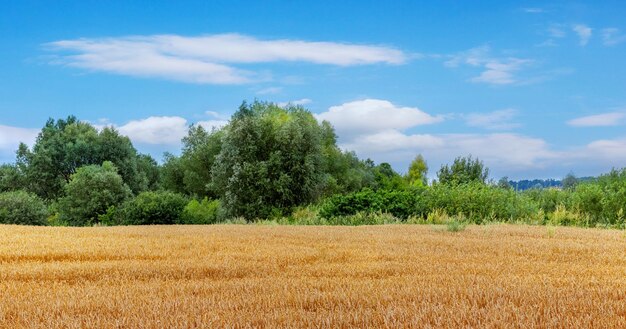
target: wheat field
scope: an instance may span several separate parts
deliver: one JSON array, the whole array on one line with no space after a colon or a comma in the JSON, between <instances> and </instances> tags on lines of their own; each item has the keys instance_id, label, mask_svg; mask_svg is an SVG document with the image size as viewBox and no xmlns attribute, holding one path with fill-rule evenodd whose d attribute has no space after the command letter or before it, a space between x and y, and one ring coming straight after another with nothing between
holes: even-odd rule
<instances>
[{"instance_id":1,"label":"wheat field","mask_svg":"<svg viewBox=\"0 0 626 329\"><path fill-rule=\"evenodd\" d=\"M212 226L172 226L68 228L0 226L0 325L5 328L227 328L267 327L274 328L314 327L321 328L364 327L545 328L626 328L626 235L624 231L503 225L469 226L465 231L453 233L441 228L423 225L397 225L358 227L335 227L216 225Z\"/></svg>"}]
</instances>

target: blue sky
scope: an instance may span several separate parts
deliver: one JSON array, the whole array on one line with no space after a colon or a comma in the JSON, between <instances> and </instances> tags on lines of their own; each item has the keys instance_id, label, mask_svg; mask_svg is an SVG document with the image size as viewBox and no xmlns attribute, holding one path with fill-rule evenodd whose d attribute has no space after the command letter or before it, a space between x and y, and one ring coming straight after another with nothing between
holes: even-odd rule
<instances>
[{"instance_id":1,"label":"blue sky","mask_svg":"<svg viewBox=\"0 0 626 329\"><path fill-rule=\"evenodd\" d=\"M0 162L11 162L19 140L30 144L47 119L75 115L98 126L113 125L133 140L137 148L159 159L164 151L177 152L188 125L196 122L207 127L223 125L243 100L260 100L299 103L336 126L341 146L373 160L389 162L401 172L418 152L426 156L433 176L441 164L470 153L486 161L494 177L529 178L561 177L571 171L580 176L595 175L626 164L626 4L620 1L587 2L437 1L262 1L201 1L195 2L155 1L5 1L0 4Z\"/></svg>"}]
</instances>

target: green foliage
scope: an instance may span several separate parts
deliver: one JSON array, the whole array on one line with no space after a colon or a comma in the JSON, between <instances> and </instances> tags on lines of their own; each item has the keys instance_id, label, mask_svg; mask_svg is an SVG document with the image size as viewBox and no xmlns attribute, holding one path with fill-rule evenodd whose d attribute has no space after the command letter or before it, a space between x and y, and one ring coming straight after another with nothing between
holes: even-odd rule
<instances>
[{"instance_id":1,"label":"green foliage","mask_svg":"<svg viewBox=\"0 0 626 329\"><path fill-rule=\"evenodd\" d=\"M574 174L570 172L564 177L562 181L562 185L563 189L568 190L574 189L578 183L578 180Z\"/></svg>"},{"instance_id":2,"label":"green foliage","mask_svg":"<svg viewBox=\"0 0 626 329\"><path fill-rule=\"evenodd\" d=\"M143 191L154 184L154 171L156 167L156 161L146 161L146 156L140 158L128 137L122 136L112 128L108 127L99 132L94 127L87 123L79 121L76 117L71 116L64 120L49 120L41 131L32 150L22 144L18 150L17 162L22 169L25 175L26 188L31 191L46 199L55 199L63 195L63 186L68 183L78 168L94 164L98 165L106 161L111 161L117 168L125 183L135 192Z\"/></svg>"},{"instance_id":3,"label":"green foliage","mask_svg":"<svg viewBox=\"0 0 626 329\"><path fill-rule=\"evenodd\" d=\"M265 218L276 216L283 212L288 212L294 207L314 200L318 189L323 181L322 150L322 129L312 114L301 107L292 107L282 108L270 103L255 102L250 105L244 103L226 128L222 140L222 147L213 167L211 187L220 194L224 208L230 216L242 216L248 219Z\"/></svg>"},{"instance_id":4,"label":"green foliage","mask_svg":"<svg viewBox=\"0 0 626 329\"><path fill-rule=\"evenodd\" d=\"M100 222L99 217L107 212L109 207L119 205L131 196L131 191L117 172L117 168L110 162L106 161L101 165L90 165L79 168L71 177L70 181L65 187L65 196L59 200L59 209L61 220L66 222L70 225L77 226L92 225Z\"/></svg>"},{"instance_id":5,"label":"green foliage","mask_svg":"<svg viewBox=\"0 0 626 329\"><path fill-rule=\"evenodd\" d=\"M472 183L476 182L485 184L490 170L484 166L483 162L478 159L474 159L470 156L467 157L457 157L451 166L443 165L438 172L438 179L439 183L449 185L456 185Z\"/></svg>"},{"instance_id":6,"label":"green foliage","mask_svg":"<svg viewBox=\"0 0 626 329\"><path fill-rule=\"evenodd\" d=\"M407 178L411 186L427 186L427 180L428 166L425 160L421 154L418 154L415 158L411 163L407 174Z\"/></svg>"},{"instance_id":7,"label":"green foliage","mask_svg":"<svg viewBox=\"0 0 626 329\"><path fill-rule=\"evenodd\" d=\"M370 189L365 189L361 191L344 195L335 195L325 200L320 209L320 216L329 219L336 217L349 216L354 215L360 212L369 213L379 212L390 214L398 218L405 219L417 213L421 214L425 209L421 208L422 189L417 189L400 191L388 190L380 190L374 191Z\"/></svg>"},{"instance_id":8,"label":"green foliage","mask_svg":"<svg viewBox=\"0 0 626 329\"><path fill-rule=\"evenodd\" d=\"M22 189L26 186L26 182L25 175L21 171L19 167L15 165L4 164L0 166L0 192L16 191Z\"/></svg>"},{"instance_id":9,"label":"green foliage","mask_svg":"<svg viewBox=\"0 0 626 329\"><path fill-rule=\"evenodd\" d=\"M213 165L217 156L220 152L222 147L222 138L225 133L221 130L213 130L209 132L200 125L190 127L188 134L183 140L183 149L180 157L176 157L170 154L166 154L165 161L162 171L162 183L163 187L169 190L201 198L206 197L213 198L218 197L216 193L210 186Z\"/></svg>"},{"instance_id":10,"label":"green foliage","mask_svg":"<svg viewBox=\"0 0 626 329\"><path fill-rule=\"evenodd\" d=\"M0 224L38 225L47 225L47 220L48 210L43 200L34 194L23 191L14 191L8 192L0 193Z\"/></svg>"},{"instance_id":11,"label":"green foliage","mask_svg":"<svg viewBox=\"0 0 626 329\"><path fill-rule=\"evenodd\" d=\"M213 224L218 222L220 209L220 202L217 200L210 200L207 198L205 198L200 202L193 198L185 207L181 219L181 224Z\"/></svg>"},{"instance_id":12,"label":"green foliage","mask_svg":"<svg viewBox=\"0 0 626 329\"><path fill-rule=\"evenodd\" d=\"M408 184L406 180L400 175L394 171L390 164L386 163L382 163L372 168L372 171L374 175L374 182L371 186L375 189L394 190L403 190L408 188ZM418 187L423 186L423 185L416 184L415 186Z\"/></svg>"},{"instance_id":13,"label":"green foliage","mask_svg":"<svg viewBox=\"0 0 626 329\"><path fill-rule=\"evenodd\" d=\"M115 212L115 220L116 224L127 225L143 225L166 224L178 224L183 223L182 217L184 210L188 203L188 199L183 195L177 193L166 191L160 191L156 192L143 192L121 205Z\"/></svg>"},{"instance_id":14,"label":"green foliage","mask_svg":"<svg viewBox=\"0 0 626 329\"><path fill-rule=\"evenodd\" d=\"M459 232L465 230L466 226L466 223L463 222L458 220L452 220L446 224L446 230L449 232Z\"/></svg>"}]
</instances>

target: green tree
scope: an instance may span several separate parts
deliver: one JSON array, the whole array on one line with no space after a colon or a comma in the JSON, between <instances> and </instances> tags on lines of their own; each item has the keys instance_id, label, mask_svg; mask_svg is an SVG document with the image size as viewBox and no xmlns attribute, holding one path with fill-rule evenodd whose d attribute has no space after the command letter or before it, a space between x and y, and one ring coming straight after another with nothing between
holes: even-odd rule
<instances>
[{"instance_id":1,"label":"green tree","mask_svg":"<svg viewBox=\"0 0 626 329\"><path fill-rule=\"evenodd\" d=\"M483 162L478 159L473 159L471 155L466 157L457 157L451 166L443 165L438 172L438 179L441 184L455 185L466 184L474 182L485 183L488 177L489 169L484 166Z\"/></svg>"},{"instance_id":2,"label":"green tree","mask_svg":"<svg viewBox=\"0 0 626 329\"><path fill-rule=\"evenodd\" d=\"M16 191L17 190L24 189L26 182L25 176L17 165L4 164L0 166L0 192Z\"/></svg>"},{"instance_id":3,"label":"green tree","mask_svg":"<svg viewBox=\"0 0 626 329\"><path fill-rule=\"evenodd\" d=\"M564 177L562 181L562 185L563 189L568 190L573 190L576 186L578 184L578 180L574 174L570 172Z\"/></svg>"},{"instance_id":4,"label":"green tree","mask_svg":"<svg viewBox=\"0 0 626 329\"><path fill-rule=\"evenodd\" d=\"M498 181L497 186L502 189L512 189L512 187L507 176L504 176Z\"/></svg>"},{"instance_id":5,"label":"green tree","mask_svg":"<svg viewBox=\"0 0 626 329\"><path fill-rule=\"evenodd\" d=\"M399 174L393 169L389 163L382 163L378 165L373 167L372 171L374 175L374 182L371 186L375 189L392 190L402 190L407 187L407 183L400 174Z\"/></svg>"},{"instance_id":6,"label":"green tree","mask_svg":"<svg viewBox=\"0 0 626 329\"><path fill-rule=\"evenodd\" d=\"M314 200L318 190L323 183L323 130L311 113L303 108L296 106L281 108L274 104L255 101L250 105L243 103L238 111L233 116L229 125L225 128L220 152L215 161L212 172L212 187L220 194L225 209L231 216L243 216L249 219L264 218L290 210L295 206Z\"/></svg>"},{"instance_id":7,"label":"green tree","mask_svg":"<svg viewBox=\"0 0 626 329\"><path fill-rule=\"evenodd\" d=\"M39 134L34 146L30 149L24 144L19 145L17 161L18 165L25 175L26 188L31 191L46 199L56 199L63 195L63 186L69 182L72 175L79 168L86 165L99 164L105 161L111 161L117 168L125 183L136 193L155 186L158 180L153 176L156 169L156 162L147 156L139 155L128 137L120 135L116 130L110 127L104 128L99 132L89 123L79 121L76 117L71 116L64 120L56 120L49 119Z\"/></svg>"},{"instance_id":8,"label":"green tree","mask_svg":"<svg viewBox=\"0 0 626 329\"><path fill-rule=\"evenodd\" d=\"M101 165L90 165L79 168L71 177L70 181L65 187L65 196L59 200L59 210L61 219L74 226L91 225L99 222L99 216L106 214L110 207L118 206L132 195L131 191L117 171L117 168L110 162L106 161Z\"/></svg>"},{"instance_id":9,"label":"green tree","mask_svg":"<svg viewBox=\"0 0 626 329\"><path fill-rule=\"evenodd\" d=\"M42 199L31 193L22 190L20 191L16 191L0 193L0 224L38 225L46 225L46 220L48 213L47 207Z\"/></svg>"},{"instance_id":10,"label":"green tree","mask_svg":"<svg viewBox=\"0 0 626 329\"><path fill-rule=\"evenodd\" d=\"M421 154L418 154L415 158L411 163L407 174L407 178L411 186L427 186L427 180L428 166L425 160Z\"/></svg>"}]
</instances>

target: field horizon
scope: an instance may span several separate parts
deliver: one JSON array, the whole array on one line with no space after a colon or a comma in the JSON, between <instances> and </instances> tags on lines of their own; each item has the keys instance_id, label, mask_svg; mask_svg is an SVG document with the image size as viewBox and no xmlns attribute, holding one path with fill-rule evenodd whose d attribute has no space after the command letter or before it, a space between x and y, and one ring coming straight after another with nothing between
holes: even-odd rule
<instances>
[{"instance_id":1,"label":"field horizon","mask_svg":"<svg viewBox=\"0 0 626 329\"><path fill-rule=\"evenodd\" d=\"M0 226L0 324L11 328L162 327L536 327L561 328L586 327L625 327L626 320L626 233L618 230L512 225L471 225L461 232L448 232L444 226L410 225L346 226L272 226L250 225L89 227L46 227Z\"/></svg>"}]
</instances>

